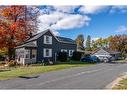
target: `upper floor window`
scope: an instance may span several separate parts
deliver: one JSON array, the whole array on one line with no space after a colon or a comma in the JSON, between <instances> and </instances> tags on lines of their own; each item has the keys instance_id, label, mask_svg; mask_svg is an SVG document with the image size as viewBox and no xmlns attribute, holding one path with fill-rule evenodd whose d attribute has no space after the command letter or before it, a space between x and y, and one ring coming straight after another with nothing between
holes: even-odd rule
<instances>
[{"instance_id":1,"label":"upper floor window","mask_svg":"<svg viewBox=\"0 0 127 95\"><path fill-rule=\"evenodd\" d=\"M52 36L44 35L44 44L52 44Z\"/></svg>"}]
</instances>

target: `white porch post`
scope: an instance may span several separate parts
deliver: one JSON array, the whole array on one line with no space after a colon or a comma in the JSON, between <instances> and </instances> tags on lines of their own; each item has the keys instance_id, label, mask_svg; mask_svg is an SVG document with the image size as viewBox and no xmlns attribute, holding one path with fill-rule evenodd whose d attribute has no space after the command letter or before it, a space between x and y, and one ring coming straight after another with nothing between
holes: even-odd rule
<instances>
[{"instance_id":1,"label":"white porch post","mask_svg":"<svg viewBox=\"0 0 127 95\"><path fill-rule=\"evenodd\" d=\"M23 65L25 65L25 62L26 52L24 47L24 56L23 61Z\"/></svg>"}]
</instances>

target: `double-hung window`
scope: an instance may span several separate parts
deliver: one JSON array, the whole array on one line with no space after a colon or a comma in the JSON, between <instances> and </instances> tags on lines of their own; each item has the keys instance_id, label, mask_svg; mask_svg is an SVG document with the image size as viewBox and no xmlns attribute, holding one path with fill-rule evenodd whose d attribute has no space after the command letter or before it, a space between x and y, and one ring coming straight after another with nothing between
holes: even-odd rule
<instances>
[{"instance_id":1,"label":"double-hung window","mask_svg":"<svg viewBox=\"0 0 127 95\"><path fill-rule=\"evenodd\" d=\"M44 48L43 52L43 56L46 57L52 57L52 49Z\"/></svg>"},{"instance_id":2,"label":"double-hung window","mask_svg":"<svg viewBox=\"0 0 127 95\"><path fill-rule=\"evenodd\" d=\"M28 49L27 48L25 52L26 54L25 58L30 58L30 50Z\"/></svg>"},{"instance_id":3,"label":"double-hung window","mask_svg":"<svg viewBox=\"0 0 127 95\"><path fill-rule=\"evenodd\" d=\"M44 35L44 44L52 44L52 36Z\"/></svg>"},{"instance_id":4,"label":"double-hung window","mask_svg":"<svg viewBox=\"0 0 127 95\"><path fill-rule=\"evenodd\" d=\"M69 56L71 57L73 54L74 50L69 50Z\"/></svg>"},{"instance_id":5,"label":"double-hung window","mask_svg":"<svg viewBox=\"0 0 127 95\"><path fill-rule=\"evenodd\" d=\"M32 58L36 58L36 49L32 49Z\"/></svg>"}]
</instances>

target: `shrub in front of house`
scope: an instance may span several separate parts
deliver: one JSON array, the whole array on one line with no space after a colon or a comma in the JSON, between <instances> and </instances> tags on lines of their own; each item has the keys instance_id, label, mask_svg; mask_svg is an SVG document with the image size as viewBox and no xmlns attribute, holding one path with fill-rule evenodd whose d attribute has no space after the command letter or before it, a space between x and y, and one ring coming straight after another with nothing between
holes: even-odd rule
<instances>
[{"instance_id":1,"label":"shrub in front of house","mask_svg":"<svg viewBox=\"0 0 127 95\"><path fill-rule=\"evenodd\" d=\"M77 51L73 52L72 60L79 61L80 61L81 57L82 57L82 53L80 52L75 52Z\"/></svg>"},{"instance_id":2,"label":"shrub in front of house","mask_svg":"<svg viewBox=\"0 0 127 95\"><path fill-rule=\"evenodd\" d=\"M0 57L0 61L4 61L5 60L5 56L4 58L1 54Z\"/></svg>"},{"instance_id":3,"label":"shrub in front of house","mask_svg":"<svg viewBox=\"0 0 127 95\"><path fill-rule=\"evenodd\" d=\"M59 59L57 60L63 62L67 61L67 53L65 52L59 52L58 55L57 59Z\"/></svg>"},{"instance_id":4,"label":"shrub in front of house","mask_svg":"<svg viewBox=\"0 0 127 95\"><path fill-rule=\"evenodd\" d=\"M12 60L8 62L9 67L13 67L16 66L16 62L13 60Z\"/></svg>"}]
</instances>

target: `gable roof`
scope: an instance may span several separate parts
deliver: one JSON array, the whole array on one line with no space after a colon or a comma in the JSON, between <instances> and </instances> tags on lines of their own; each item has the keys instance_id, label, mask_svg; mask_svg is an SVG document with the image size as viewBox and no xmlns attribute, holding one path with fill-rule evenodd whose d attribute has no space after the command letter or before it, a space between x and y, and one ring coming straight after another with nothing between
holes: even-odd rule
<instances>
[{"instance_id":1,"label":"gable roof","mask_svg":"<svg viewBox=\"0 0 127 95\"><path fill-rule=\"evenodd\" d=\"M35 40L39 38L44 34L50 30L47 30L49 29L45 30L44 31L34 35L32 37L25 41L25 42L29 42Z\"/></svg>"},{"instance_id":2,"label":"gable roof","mask_svg":"<svg viewBox=\"0 0 127 95\"><path fill-rule=\"evenodd\" d=\"M26 47L37 47L37 45L33 42L27 42L29 43L25 43L18 46L15 48Z\"/></svg>"},{"instance_id":3,"label":"gable roof","mask_svg":"<svg viewBox=\"0 0 127 95\"><path fill-rule=\"evenodd\" d=\"M97 49L91 54L94 54L100 50L102 49L110 54L117 54L121 52L111 50L107 48L103 47L102 47Z\"/></svg>"},{"instance_id":4,"label":"gable roof","mask_svg":"<svg viewBox=\"0 0 127 95\"><path fill-rule=\"evenodd\" d=\"M55 36L52 32L52 30L49 29L45 30L39 33L32 36L32 37L28 39L24 42L15 48L22 47L38 47L36 45L31 42L34 41L41 37L42 36L47 32L50 32L58 42L63 43L71 44L75 44L77 43L73 40L69 38L62 37L58 36Z\"/></svg>"},{"instance_id":5,"label":"gable roof","mask_svg":"<svg viewBox=\"0 0 127 95\"><path fill-rule=\"evenodd\" d=\"M64 37L56 36L53 34L51 29L46 29L48 30L45 30L35 35L32 36L34 37L32 37L26 41L24 43L28 42L33 41L39 38L47 32L49 32L54 36L57 41L63 43L75 44L77 43L73 40L69 38Z\"/></svg>"},{"instance_id":6,"label":"gable roof","mask_svg":"<svg viewBox=\"0 0 127 95\"><path fill-rule=\"evenodd\" d=\"M70 43L75 44L77 43L73 40L69 38L62 37L58 36L55 37L60 41L58 42Z\"/></svg>"}]
</instances>

